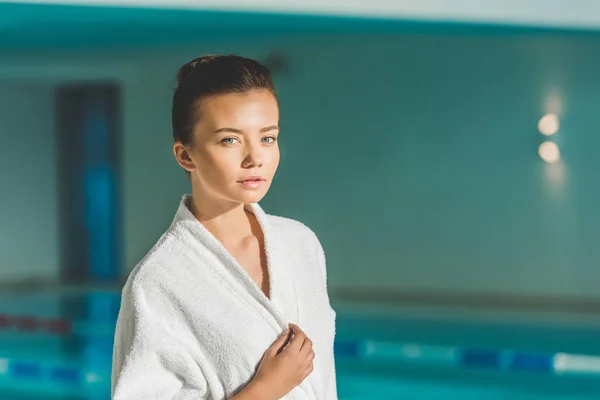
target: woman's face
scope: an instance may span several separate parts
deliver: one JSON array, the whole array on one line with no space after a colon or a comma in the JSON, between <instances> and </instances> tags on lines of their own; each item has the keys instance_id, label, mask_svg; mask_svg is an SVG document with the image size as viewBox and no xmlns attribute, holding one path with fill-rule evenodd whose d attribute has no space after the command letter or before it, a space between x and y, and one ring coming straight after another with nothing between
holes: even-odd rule
<instances>
[{"instance_id":1,"label":"woman's face","mask_svg":"<svg viewBox=\"0 0 600 400\"><path fill-rule=\"evenodd\" d=\"M194 129L194 145L185 149L182 145L176 143L174 148L179 164L191 173L193 185L198 185L202 194L215 199L244 204L260 201L268 191L278 166L280 157L277 139L279 132L279 108L275 96L266 89L242 94L225 94L203 99L200 105L200 118Z\"/></svg>"}]
</instances>

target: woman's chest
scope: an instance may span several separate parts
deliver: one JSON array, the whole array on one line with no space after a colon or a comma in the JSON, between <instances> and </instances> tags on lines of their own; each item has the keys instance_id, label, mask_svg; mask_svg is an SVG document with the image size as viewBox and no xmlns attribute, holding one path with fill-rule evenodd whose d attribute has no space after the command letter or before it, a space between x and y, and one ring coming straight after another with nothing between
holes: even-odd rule
<instances>
[{"instance_id":1,"label":"woman's chest","mask_svg":"<svg viewBox=\"0 0 600 400\"><path fill-rule=\"evenodd\" d=\"M264 294L266 297L270 297L270 282L268 268L268 261L264 247L255 237L250 240L245 240L239 243L227 245L226 248L230 254L249 277Z\"/></svg>"}]
</instances>

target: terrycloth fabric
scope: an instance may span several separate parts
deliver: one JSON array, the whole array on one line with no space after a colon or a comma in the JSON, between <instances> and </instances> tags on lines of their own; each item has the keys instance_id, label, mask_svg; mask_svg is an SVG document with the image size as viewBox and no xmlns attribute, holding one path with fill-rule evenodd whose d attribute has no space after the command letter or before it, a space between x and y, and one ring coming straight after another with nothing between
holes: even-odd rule
<instances>
[{"instance_id":1,"label":"terrycloth fabric","mask_svg":"<svg viewBox=\"0 0 600 400\"><path fill-rule=\"evenodd\" d=\"M234 395L252 379L264 353L291 322L297 324L313 342L315 355L313 372L284 398L290 400L337 400L333 345L335 330L335 313L330 305L327 293L325 258L320 242L312 231L300 222L285 218L267 215L258 204L248 204L247 209L255 215L263 231L270 279L270 300L226 249L193 215L186 206L192 198L186 194L182 199L172 224L146 256L132 271L122 292L122 300L115 336L112 376L112 397L117 400L174 400L225 399Z\"/></svg>"}]
</instances>

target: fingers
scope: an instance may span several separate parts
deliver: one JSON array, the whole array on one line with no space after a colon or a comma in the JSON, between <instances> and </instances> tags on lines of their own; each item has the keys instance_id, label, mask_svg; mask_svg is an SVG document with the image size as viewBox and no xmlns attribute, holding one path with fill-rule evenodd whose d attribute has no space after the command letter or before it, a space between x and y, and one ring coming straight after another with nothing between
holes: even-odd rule
<instances>
[{"instance_id":1,"label":"fingers","mask_svg":"<svg viewBox=\"0 0 600 400\"><path fill-rule=\"evenodd\" d=\"M306 378L313 370L313 363L315 356L312 344L312 340L306 336L306 335L296 324L289 324L290 328L290 334L294 335L293 337L287 346L282 352L294 358L296 361L303 377L302 379Z\"/></svg>"},{"instance_id":2,"label":"fingers","mask_svg":"<svg viewBox=\"0 0 600 400\"><path fill-rule=\"evenodd\" d=\"M313 370L313 363L310 363L308 367L305 369L304 370L302 374L304 378L303 379L307 377Z\"/></svg>"},{"instance_id":3,"label":"fingers","mask_svg":"<svg viewBox=\"0 0 600 400\"><path fill-rule=\"evenodd\" d=\"M313 351L311 347L311 350L307 353L306 360L307 362L312 363L314 359L315 355L314 350Z\"/></svg>"},{"instance_id":4,"label":"fingers","mask_svg":"<svg viewBox=\"0 0 600 400\"><path fill-rule=\"evenodd\" d=\"M298 326L294 324L290 324L291 331L293 332L294 336L289 344L285 350L285 351L290 353L295 354L299 353L304 343L307 338L305 334Z\"/></svg>"},{"instance_id":5,"label":"fingers","mask_svg":"<svg viewBox=\"0 0 600 400\"><path fill-rule=\"evenodd\" d=\"M300 353L305 356L309 356L308 355L312 350L312 341L310 338L306 337L300 350Z\"/></svg>"},{"instance_id":6,"label":"fingers","mask_svg":"<svg viewBox=\"0 0 600 400\"><path fill-rule=\"evenodd\" d=\"M294 325L292 325L292 330L297 329L297 331L301 332L303 336L304 340L300 349L299 352L301 355L308 356L311 351L312 351L312 341L298 326Z\"/></svg>"},{"instance_id":7,"label":"fingers","mask_svg":"<svg viewBox=\"0 0 600 400\"><path fill-rule=\"evenodd\" d=\"M288 339L291 332L291 330L287 329L279 336L271 346L268 351L272 354L276 354L279 353L282 348L285 344Z\"/></svg>"},{"instance_id":8,"label":"fingers","mask_svg":"<svg viewBox=\"0 0 600 400\"><path fill-rule=\"evenodd\" d=\"M300 360L304 360L311 363L314 358L313 344L311 339L307 337L305 333L295 324L290 324L291 330L294 336L289 344L284 351L288 354L297 355Z\"/></svg>"}]
</instances>

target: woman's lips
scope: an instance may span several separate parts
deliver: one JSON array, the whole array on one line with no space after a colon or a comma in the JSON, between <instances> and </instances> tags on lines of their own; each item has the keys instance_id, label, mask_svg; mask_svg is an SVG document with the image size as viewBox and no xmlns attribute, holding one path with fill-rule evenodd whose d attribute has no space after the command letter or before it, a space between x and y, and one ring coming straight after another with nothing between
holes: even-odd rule
<instances>
[{"instance_id":1,"label":"woman's lips","mask_svg":"<svg viewBox=\"0 0 600 400\"><path fill-rule=\"evenodd\" d=\"M246 188L252 189L256 189L260 188L264 185L265 181L265 179L259 176L255 176L247 178L237 182L239 183Z\"/></svg>"}]
</instances>

